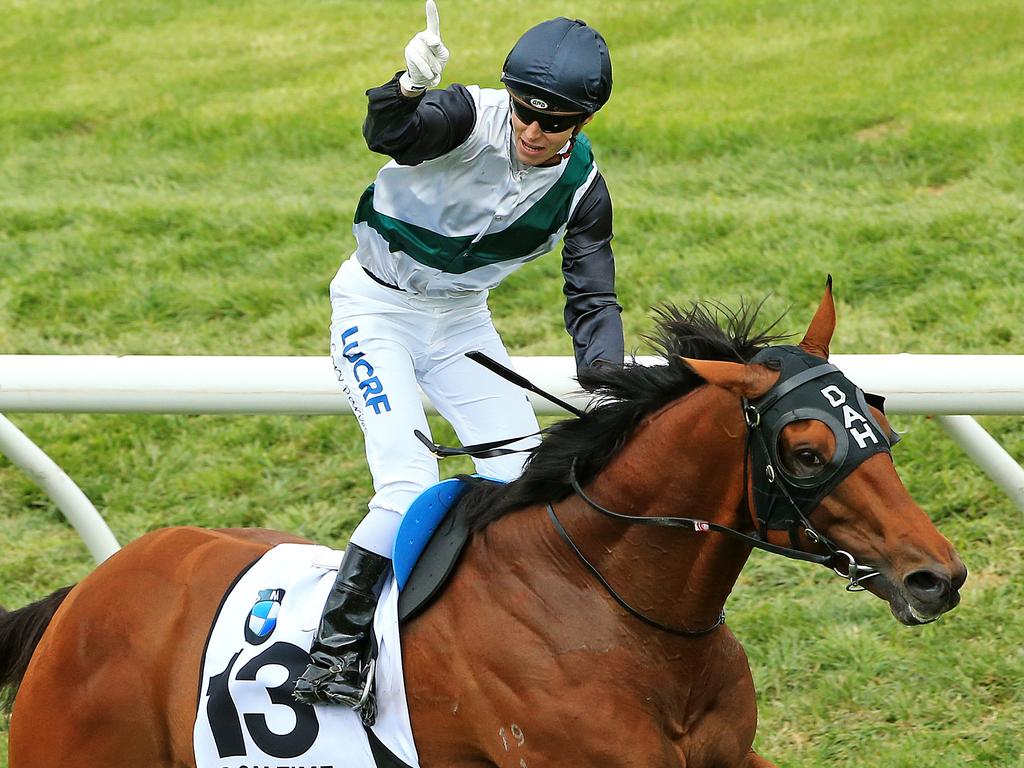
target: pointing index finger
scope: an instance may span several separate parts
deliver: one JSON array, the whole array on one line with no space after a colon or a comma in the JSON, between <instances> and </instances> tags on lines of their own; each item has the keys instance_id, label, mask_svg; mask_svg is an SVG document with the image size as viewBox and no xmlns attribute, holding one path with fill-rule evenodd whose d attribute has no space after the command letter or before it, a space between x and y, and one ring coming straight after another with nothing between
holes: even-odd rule
<instances>
[{"instance_id":1,"label":"pointing index finger","mask_svg":"<svg viewBox=\"0 0 1024 768\"><path fill-rule=\"evenodd\" d=\"M435 0L426 0L425 6L427 23L427 31L440 39L440 35L439 16Z\"/></svg>"}]
</instances>

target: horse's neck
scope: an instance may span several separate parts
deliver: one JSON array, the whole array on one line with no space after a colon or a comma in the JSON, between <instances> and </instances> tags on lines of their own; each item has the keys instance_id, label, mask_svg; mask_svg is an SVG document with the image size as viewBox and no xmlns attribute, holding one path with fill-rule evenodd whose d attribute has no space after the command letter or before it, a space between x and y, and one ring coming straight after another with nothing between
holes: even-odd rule
<instances>
[{"instance_id":1,"label":"horse's neck","mask_svg":"<svg viewBox=\"0 0 1024 768\"><path fill-rule=\"evenodd\" d=\"M650 417L634 434L623 450L586 488L593 499L609 509L628 515L692 517L732 527L750 527L743 519L745 427L738 399L724 390L705 386ZM664 623L697 630L714 624L750 550L716 532L694 533L662 527L623 524L603 517L575 499L572 529L587 542L587 550L609 581L622 586L636 608Z\"/></svg>"},{"instance_id":2,"label":"horse's neck","mask_svg":"<svg viewBox=\"0 0 1024 768\"><path fill-rule=\"evenodd\" d=\"M476 534L449 589L433 607L403 630L403 647L410 706L416 730L435 735L419 749L422 764L478 765L495 737L491 719L465 720L473 712L516 713L516 727L555 740L549 730L577 720L582 706L599 708L593 723L620 723L626 711L642 718L637 727L647 733L649 712L660 709L682 718L691 706L702 712L721 686L720 675L736 671L724 659L733 659L745 670L740 654L713 655L729 635L717 631L696 642L654 629L620 609L557 533L542 504L504 516ZM745 429L737 399L705 387L646 421L616 458L586 489L595 501L623 514L692 516L739 526ZM575 543L628 602L656 620L693 629L714 625L749 550L715 533L695 534L610 521L574 495L552 504ZM606 731L585 739L575 731L565 750L607 749ZM589 752L572 764L599 764ZM465 679L487 680L487 686L465 685ZM695 678L691 666L702 670Z\"/></svg>"}]
</instances>

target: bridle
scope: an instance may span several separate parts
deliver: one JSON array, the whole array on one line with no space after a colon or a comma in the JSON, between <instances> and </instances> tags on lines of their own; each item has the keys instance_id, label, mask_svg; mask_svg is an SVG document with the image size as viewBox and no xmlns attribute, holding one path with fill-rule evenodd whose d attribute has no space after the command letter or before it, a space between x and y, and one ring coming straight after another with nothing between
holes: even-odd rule
<instances>
[{"instance_id":1,"label":"bridle","mask_svg":"<svg viewBox=\"0 0 1024 768\"><path fill-rule=\"evenodd\" d=\"M864 395L836 367L795 347L773 347L763 351L751 362L763 362L783 372L774 386L757 400L740 399L746 428L742 475L743 491L741 506L757 523L757 530L753 535L699 518L638 516L619 513L602 506L584 491L577 478L575 460L570 471L570 483L576 495L592 509L612 519L629 524L682 529L693 533L718 532L752 547L792 559L825 565L847 581L846 591L864 591L863 582L880 574L874 567L859 564L853 555L816 530L809 518L810 511L868 457L878 452L888 452L899 437L884 431L868 410ZM831 471L804 482L788 475L778 460L777 439L783 428L796 419L818 419L831 428L838 445L828 466ZM575 544L549 502L546 509L558 533L584 565L627 612L655 628L678 635L699 636L711 632L725 621L724 610L715 625L696 630L663 624L630 605L618 594ZM874 427L881 439L851 451L848 435L837 419L815 400L819 398L830 404L843 397L842 406L851 395L864 411L861 420ZM784 529L789 532L790 548L768 542L768 529ZM824 555L798 549L801 530L810 541L826 550ZM881 397L870 395L881 408ZM785 406L787 399L797 405ZM749 488L754 490L752 503Z\"/></svg>"},{"instance_id":2,"label":"bridle","mask_svg":"<svg viewBox=\"0 0 1024 768\"><path fill-rule=\"evenodd\" d=\"M642 516L619 513L604 507L589 496L578 482L574 461L570 471L570 482L575 494L592 509L611 519L628 524L680 529L693 533L718 532L758 549L793 559L819 564L830 568L838 575L848 580L847 591L861 591L865 589L860 582L879 574L870 567L858 564L852 554L835 546L828 538L817 532L803 513L794 505L808 539L825 547L829 554L822 555L770 543L760 532L752 535L704 519L672 516ZM662 623L630 605L611 585L596 566L590 562L566 530L549 501L546 509L555 529L581 562L598 580L613 599L630 614L647 624L668 633L686 636L700 636L710 633L726 622L724 609L714 625L696 630ZM748 421L748 443L746 448L743 475L744 494L741 506L749 510L748 475L749 439L756 430ZM839 565L846 565L847 573L840 571Z\"/></svg>"},{"instance_id":3,"label":"bridle","mask_svg":"<svg viewBox=\"0 0 1024 768\"><path fill-rule=\"evenodd\" d=\"M866 406L869 400L881 410L883 397L864 394L833 365L796 347L781 346L764 349L751 361L780 371L779 378L770 390L756 400L740 399L746 430L742 473L743 497L740 505L758 525L753 535L702 519L689 517L628 515L608 509L589 496L578 481L575 459L571 465L569 480L574 493L593 510L609 518L627 524L679 529L694 533L718 532L754 548L774 554L826 566L847 581L846 591L864 591L863 582L880 574L875 568L858 563L853 555L816 530L808 516L841 481L874 453L889 453L899 436L882 428ZM797 419L816 419L828 425L836 438L836 449L824 472L812 478L796 478L785 471L778 453L778 438L783 428ZM648 625L671 634L694 637L708 634L725 623L725 612L710 626L697 630L665 624L630 605L615 589L575 543L549 502L545 507L556 531L584 566L624 610ZM440 447L418 432L417 436L436 456L467 455L485 458L515 451L501 447L522 437L455 449ZM768 542L768 530L788 530L791 547ZM801 532L812 542L826 551L823 555L798 548ZM844 408L842 423L827 409ZM501 365L488 360L490 369L504 376ZM521 384L522 377L509 371L511 379ZM557 401L531 384L529 389ZM864 422L859 433L850 428ZM857 446L849 444L852 434Z\"/></svg>"}]
</instances>

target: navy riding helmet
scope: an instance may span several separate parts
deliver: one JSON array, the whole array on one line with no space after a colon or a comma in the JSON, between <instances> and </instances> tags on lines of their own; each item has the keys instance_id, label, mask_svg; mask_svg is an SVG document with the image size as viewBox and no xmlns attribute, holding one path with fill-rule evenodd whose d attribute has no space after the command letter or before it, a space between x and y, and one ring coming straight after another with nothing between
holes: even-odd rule
<instances>
[{"instance_id":1,"label":"navy riding helmet","mask_svg":"<svg viewBox=\"0 0 1024 768\"><path fill-rule=\"evenodd\" d=\"M591 114L599 110L609 99L612 86L611 62L607 46L601 34L584 22L561 17L540 23L528 30L513 47L504 64L501 79L509 91L536 109L555 112L582 112Z\"/></svg>"}]
</instances>

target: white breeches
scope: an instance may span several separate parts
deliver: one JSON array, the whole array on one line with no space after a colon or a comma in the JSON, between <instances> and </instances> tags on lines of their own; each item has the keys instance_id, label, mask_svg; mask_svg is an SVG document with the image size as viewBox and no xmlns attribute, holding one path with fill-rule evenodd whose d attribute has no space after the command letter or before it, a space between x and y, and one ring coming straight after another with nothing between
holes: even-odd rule
<instances>
[{"instance_id":1,"label":"white breeches","mask_svg":"<svg viewBox=\"0 0 1024 768\"><path fill-rule=\"evenodd\" d=\"M389 557L402 515L420 492L439 480L437 460L414 436L414 429L430 434L417 383L439 412L452 426L463 445L531 434L539 427L525 391L465 357L465 352L479 350L509 367L512 363L491 321L485 293L443 298L418 296L383 286L368 276L353 256L343 264L331 284L331 355L339 379L364 434L366 455L376 492L369 503L369 512L350 539L359 546ZM474 460L478 474L502 480L513 480L521 473L526 454L517 453L495 458ZM518 448L536 444L537 437L510 446Z\"/></svg>"}]
</instances>

